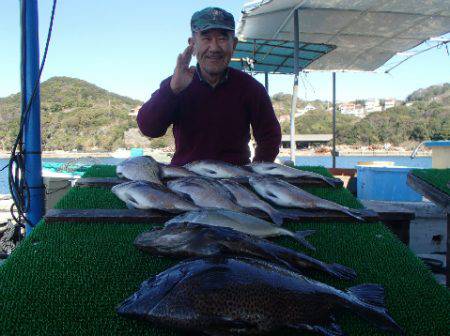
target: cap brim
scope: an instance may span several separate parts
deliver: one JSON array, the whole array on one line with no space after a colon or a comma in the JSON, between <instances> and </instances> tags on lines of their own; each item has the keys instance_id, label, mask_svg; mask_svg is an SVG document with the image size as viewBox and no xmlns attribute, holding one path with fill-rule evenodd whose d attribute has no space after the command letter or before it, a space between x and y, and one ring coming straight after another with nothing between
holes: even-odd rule
<instances>
[{"instance_id":1,"label":"cap brim","mask_svg":"<svg viewBox=\"0 0 450 336\"><path fill-rule=\"evenodd\" d=\"M235 29L228 27L230 26L220 25L207 25L207 26L200 28L196 30L193 31L196 32L202 32L207 30L216 29L221 29L231 31L235 31Z\"/></svg>"}]
</instances>

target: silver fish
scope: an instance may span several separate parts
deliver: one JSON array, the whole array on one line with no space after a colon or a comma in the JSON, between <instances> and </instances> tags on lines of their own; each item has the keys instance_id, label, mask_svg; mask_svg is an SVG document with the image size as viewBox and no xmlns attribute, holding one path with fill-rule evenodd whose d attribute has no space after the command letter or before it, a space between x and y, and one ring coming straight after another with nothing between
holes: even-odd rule
<instances>
[{"instance_id":1,"label":"silver fish","mask_svg":"<svg viewBox=\"0 0 450 336\"><path fill-rule=\"evenodd\" d=\"M147 181L162 184L162 183L159 177L160 175L160 166L156 160L149 156L140 156L127 159L118 164L116 168L116 173L118 177L136 181L139 180Z\"/></svg>"},{"instance_id":2,"label":"silver fish","mask_svg":"<svg viewBox=\"0 0 450 336\"><path fill-rule=\"evenodd\" d=\"M212 160L203 160L199 161L195 161L184 165L185 168L199 175L211 178L247 178L253 175L252 173L243 168L225 162Z\"/></svg>"},{"instance_id":3,"label":"silver fish","mask_svg":"<svg viewBox=\"0 0 450 336\"><path fill-rule=\"evenodd\" d=\"M177 166L172 166L160 164L161 172L161 177L164 179L170 179L186 177L192 177L199 176L183 167Z\"/></svg>"},{"instance_id":4,"label":"silver fish","mask_svg":"<svg viewBox=\"0 0 450 336\"><path fill-rule=\"evenodd\" d=\"M249 183L260 196L269 201L280 206L287 207L314 210L320 209L338 211L346 214L356 219L364 221L364 219L353 213L349 208L313 195L280 179L272 177L254 176L249 179Z\"/></svg>"},{"instance_id":5,"label":"silver fish","mask_svg":"<svg viewBox=\"0 0 450 336\"><path fill-rule=\"evenodd\" d=\"M346 335L335 319L335 313L343 310L357 315L382 330L405 334L402 329L389 314L384 301L384 288L376 284L363 284L341 290L270 263L255 259L228 258L200 259L183 262L143 282L138 291L123 302L117 309L119 315L188 331L194 335L266 335L284 328L292 329L302 333L306 331L325 336L342 336Z\"/></svg>"},{"instance_id":6,"label":"silver fish","mask_svg":"<svg viewBox=\"0 0 450 336\"><path fill-rule=\"evenodd\" d=\"M309 249L315 250L314 246L307 242L305 238L315 232L315 230L309 230L293 232L283 228L274 226L271 223L261 219L244 213L227 210L200 210L198 211L191 211L173 218L165 223L164 226L167 227L175 223L185 223L183 222L195 223L213 226L228 227L237 231L262 238L265 238L281 236L288 236L293 238Z\"/></svg>"},{"instance_id":7,"label":"silver fish","mask_svg":"<svg viewBox=\"0 0 450 336\"><path fill-rule=\"evenodd\" d=\"M202 177L191 177L187 178L181 178L167 182L168 188L177 193L189 198L198 206L202 208L209 208L226 209L238 211L242 211L242 207L236 204L233 195L219 183L214 180Z\"/></svg>"},{"instance_id":8,"label":"silver fish","mask_svg":"<svg viewBox=\"0 0 450 336\"><path fill-rule=\"evenodd\" d=\"M279 226L283 223L283 218L289 218L290 216L274 208L269 204L261 199L256 195L252 192L240 184L235 181L228 179L221 179L217 181L220 183L233 194L238 204L246 209L257 209L262 211L268 214L273 222Z\"/></svg>"},{"instance_id":9,"label":"silver fish","mask_svg":"<svg viewBox=\"0 0 450 336\"><path fill-rule=\"evenodd\" d=\"M199 209L199 207L163 186L152 182L144 181L130 181L114 186L111 190L117 197L123 201L130 207L140 209L157 209L172 213L177 213Z\"/></svg>"},{"instance_id":10,"label":"silver fish","mask_svg":"<svg viewBox=\"0 0 450 336\"><path fill-rule=\"evenodd\" d=\"M247 165L252 171L258 174L268 176L282 177L288 179L292 179L296 178L301 179L303 178L308 179L321 180L334 187L337 186L329 180L330 179L322 175L312 172L302 170L291 167L284 165L272 162L255 162Z\"/></svg>"}]
</instances>

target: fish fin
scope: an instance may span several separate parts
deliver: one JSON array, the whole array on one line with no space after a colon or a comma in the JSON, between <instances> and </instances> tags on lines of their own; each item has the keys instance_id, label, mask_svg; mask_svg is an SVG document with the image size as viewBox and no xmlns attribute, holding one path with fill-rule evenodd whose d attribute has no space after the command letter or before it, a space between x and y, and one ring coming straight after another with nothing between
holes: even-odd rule
<instances>
[{"instance_id":1,"label":"fish fin","mask_svg":"<svg viewBox=\"0 0 450 336\"><path fill-rule=\"evenodd\" d=\"M139 205L139 204L134 197L133 197L128 193L126 193L127 201L126 199L125 203L128 209L137 209Z\"/></svg>"},{"instance_id":2,"label":"fish fin","mask_svg":"<svg viewBox=\"0 0 450 336\"><path fill-rule=\"evenodd\" d=\"M352 287L348 288L348 292L353 295L361 301L365 303L385 309L385 298L384 287L380 285L376 284L363 284Z\"/></svg>"},{"instance_id":3,"label":"fish fin","mask_svg":"<svg viewBox=\"0 0 450 336\"><path fill-rule=\"evenodd\" d=\"M315 233L317 231L315 230L305 230L303 231L299 231L292 233L294 234L294 238L298 241L304 246L311 250L315 251L316 249L313 245L306 240L305 237L309 236Z\"/></svg>"},{"instance_id":4,"label":"fish fin","mask_svg":"<svg viewBox=\"0 0 450 336\"><path fill-rule=\"evenodd\" d=\"M242 334L242 332L255 331L258 329L257 325L253 324L248 321L246 321L235 319L231 320L224 318L217 318L213 323L216 327L215 329L205 330L202 331L204 335L211 336L232 336L238 334Z\"/></svg>"},{"instance_id":5,"label":"fish fin","mask_svg":"<svg viewBox=\"0 0 450 336\"><path fill-rule=\"evenodd\" d=\"M343 336L347 335L342 330L340 326L334 322L334 318L332 315L330 318L329 324L325 325L311 325L304 323L295 324L291 324L287 325L287 327L292 329L299 330L303 330L312 331L319 334L326 336Z\"/></svg>"},{"instance_id":6,"label":"fish fin","mask_svg":"<svg viewBox=\"0 0 450 336\"><path fill-rule=\"evenodd\" d=\"M385 305L385 295L383 286L376 284L364 284L348 288L347 292L362 302L369 306L368 308L366 305L365 309L355 310L356 313L382 330L391 331L404 335L406 334L390 315ZM364 307L361 303L359 306Z\"/></svg>"},{"instance_id":7,"label":"fish fin","mask_svg":"<svg viewBox=\"0 0 450 336\"><path fill-rule=\"evenodd\" d=\"M330 325L326 326L313 326L313 330L316 332L321 334L325 336L344 336L348 334L344 333L339 325L335 323L331 323Z\"/></svg>"},{"instance_id":8,"label":"fish fin","mask_svg":"<svg viewBox=\"0 0 450 336\"><path fill-rule=\"evenodd\" d=\"M329 270L331 274L333 274L336 278L346 280L352 280L356 278L357 276L356 272L352 269L348 267L335 263L328 265L327 269Z\"/></svg>"}]
</instances>

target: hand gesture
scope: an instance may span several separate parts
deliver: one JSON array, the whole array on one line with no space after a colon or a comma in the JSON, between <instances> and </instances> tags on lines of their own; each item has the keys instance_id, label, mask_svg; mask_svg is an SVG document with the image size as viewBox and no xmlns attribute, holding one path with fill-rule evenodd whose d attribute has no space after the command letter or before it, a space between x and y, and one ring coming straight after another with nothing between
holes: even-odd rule
<instances>
[{"instance_id":1,"label":"hand gesture","mask_svg":"<svg viewBox=\"0 0 450 336\"><path fill-rule=\"evenodd\" d=\"M175 94L179 93L189 86L193 78L196 69L194 66L190 67L189 66L192 56L193 48L192 44L185 49L183 53L178 55L177 62L170 84L170 87Z\"/></svg>"}]
</instances>

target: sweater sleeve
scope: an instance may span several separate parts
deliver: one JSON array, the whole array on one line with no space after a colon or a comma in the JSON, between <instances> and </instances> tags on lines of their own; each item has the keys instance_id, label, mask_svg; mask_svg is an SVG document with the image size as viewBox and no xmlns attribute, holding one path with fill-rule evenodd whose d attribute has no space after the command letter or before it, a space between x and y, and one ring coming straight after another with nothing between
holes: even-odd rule
<instances>
[{"instance_id":1,"label":"sweater sleeve","mask_svg":"<svg viewBox=\"0 0 450 336\"><path fill-rule=\"evenodd\" d=\"M256 143L255 156L253 160L255 162L259 161L272 162L274 161L279 152L279 148L281 141L281 127L275 115L270 98L265 89L262 85L259 85L255 97L254 105L252 109L251 118L251 122L253 133Z\"/></svg>"},{"instance_id":2,"label":"sweater sleeve","mask_svg":"<svg viewBox=\"0 0 450 336\"><path fill-rule=\"evenodd\" d=\"M163 136L166 132L168 127L174 122L178 107L178 96L174 94L170 87L171 76L161 83L160 88L153 93L151 97L140 109L137 116L137 123L141 132L148 137L155 138Z\"/></svg>"}]
</instances>

